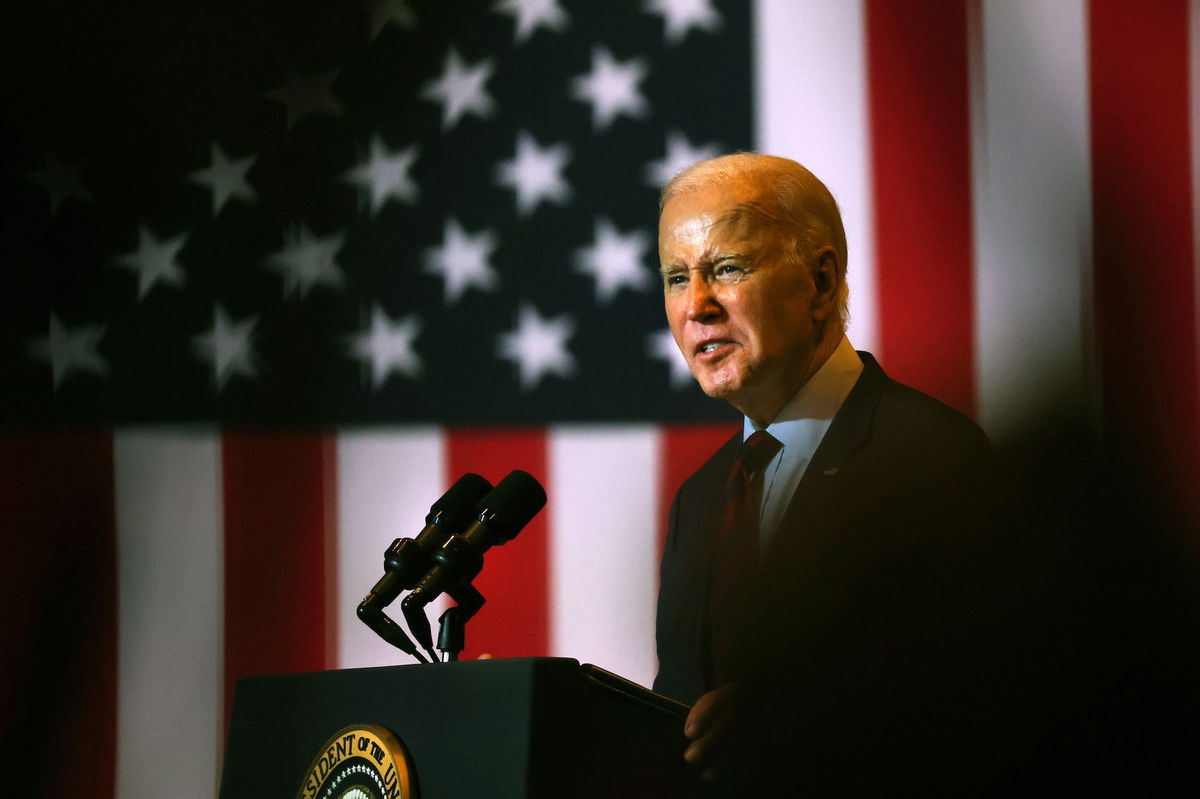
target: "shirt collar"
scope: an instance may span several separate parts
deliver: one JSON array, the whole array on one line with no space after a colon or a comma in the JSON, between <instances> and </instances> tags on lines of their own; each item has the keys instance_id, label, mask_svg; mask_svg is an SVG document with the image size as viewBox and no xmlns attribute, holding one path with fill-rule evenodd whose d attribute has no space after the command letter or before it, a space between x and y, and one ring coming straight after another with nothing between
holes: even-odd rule
<instances>
[{"instance_id":1,"label":"shirt collar","mask_svg":"<svg viewBox=\"0 0 1200 799\"><path fill-rule=\"evenodd\" d=\"M790 423L807 420L828 422L832 419L857 381L863 370L863 362L844 334L838 346L821 367L799 390L781 410L766 428L758 428L747 416L744 420L743 440L758 429L764 429L783 442L786 447L788 435L796 425Z\"/></svg>"}]
</instances>

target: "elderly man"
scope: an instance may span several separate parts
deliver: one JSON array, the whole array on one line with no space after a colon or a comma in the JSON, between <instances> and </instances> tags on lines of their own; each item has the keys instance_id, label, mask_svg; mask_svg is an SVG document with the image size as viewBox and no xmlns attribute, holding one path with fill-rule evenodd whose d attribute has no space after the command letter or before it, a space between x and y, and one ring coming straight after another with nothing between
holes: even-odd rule
<instances>
[{"instance_id":1,"label":"elderly man","mask_svg":"<svg viewBox=\"0 0 1200 799\"><path fill-rule=\"evenodd\" d=\"M675 339L704 392L733 404L745 417L743 429L683 484L673 502L662 564L657 629L660 670L654 688L694 705L684 728L690 742L684 757L711 779L800 775L800 786L854 790L895 784L867 772L896 768L933 724L940 728L928 741L935 746L954 732L956 714L934 712L963 675L943 668L948 641L961 640L962 561L974 561L963 541L970 540L990 449L975 423L926 395L892 381L869 354L856 352L845 337L847 245L837 205L827 188L804 167L784 158L738 153L698 163L678 175L663 191L658 243L666 313Z\"/></svg>"}]
</instances>

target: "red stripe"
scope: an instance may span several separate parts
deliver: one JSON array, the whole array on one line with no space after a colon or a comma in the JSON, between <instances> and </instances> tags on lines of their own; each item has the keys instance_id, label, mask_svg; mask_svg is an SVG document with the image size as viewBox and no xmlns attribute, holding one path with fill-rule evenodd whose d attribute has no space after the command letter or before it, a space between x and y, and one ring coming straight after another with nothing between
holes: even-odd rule
<instances>
[{"instance_id":1,"label":"red stripe","mask_svg":"<svg viewBox=\"0 0 1200 799\"><path fill-rule=\"evenodd\" d=\"M668 511L676 493L686 478L696 471L706 460L741 427L736 424L713 424L709 425L677 426L666 428L662 434L661 472L659 478L659 493L663 507L660 516L659 555L661 559L663 544L665 540Z\"/></svg>"},{"instance_id":2,"label":"red stripe","mask_svg":"<svg viewBox=\"0 0 1200 799\"><path fill-rule=\"evenodd\" d=\"M485 568L473 584L488 600L467 628L466 645L463 656L469 658L485 652L501 657L520 656L543 656L549 654L549 589L548 526L549 510L547 506L512 541L485 554ZM493 431L460 429L447 431L447 486L465 472L475 472L496 484L514 469L522 469L537 478L546 488L552 503L554 495L547 483L546 435L540 430Z\"/></svg>"},{"instance_id":3,"label":"red stripe","mask_svg":"<svg viewBox=\"0 0 1200 799\"><path fill-rule=\"evenodd\" d=\"M277 433L226 433L222 451L225 537L225 666L226 722L236 680L248 675L322 670L334 664L331 645L335 635L331 604L336 598L336 585L330 577L331 553L336 534L334 443L330 436Z\"/></svg>"},{"instance_id":4,"label":"red stripe","mask_svg":"<svg viewBox=\"0 0 1200 799\"><path fill-rule=\"evenodd\" d=\"M110 433L14 434L0 438L0 521L3 538L0 644L0 713L7 739L2 747L10 767L3 770L12 790L20 794L22 785L36 795L111 798L115 789L117 650L116 546L112 444Z\"/></svg>"},{"instance_id":5,"label":"red stripe","mask_svg":"<svg viewBox=\"0 0 1200 799\"><path fill-rule=\"evenodd\" d=\"M937 397L968 414L974 411L972 229L967 1L963 0L866 0L867 49L881 360L891 376Z\"/></svg>"},{"instance_id":6,"label":"red stripe","mask_svg":"<svg viewBox=\"0 0 1200 799\"><path fill-rule=\"evenodd\" d=\"M1094 0L1089 7L1095 304L1105 416L1110 438L1121 443L1134 471L1168 490L1174 500L1194 504L1200 480L1200 421L1197 416L1197 362L1191 149L1189 110L1189 10L1187 0Z\"/></svg>"}]
</instances>

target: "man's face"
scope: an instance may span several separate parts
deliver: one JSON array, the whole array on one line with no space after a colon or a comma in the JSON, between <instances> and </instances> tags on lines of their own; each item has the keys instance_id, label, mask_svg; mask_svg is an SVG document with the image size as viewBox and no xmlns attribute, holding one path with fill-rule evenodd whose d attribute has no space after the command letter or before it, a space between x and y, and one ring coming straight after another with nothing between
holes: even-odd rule
<instances>
[{"instance_id":1,"label":"man's face","mask_svg":"<svg viewBox=\"0 0 1200 799\"><path fill-rule=\"evenodd\" d=\"M708 395L724 399L758 422L770 421L812 373L812 363L820 335L816 291L809 267L799 265L786 237L781 234L778 206L761 176L749 174L727 184L715 184L676 195L669 200L660 216L659 251L669 326L696 379Z\"/></svg>"}]
</instances>

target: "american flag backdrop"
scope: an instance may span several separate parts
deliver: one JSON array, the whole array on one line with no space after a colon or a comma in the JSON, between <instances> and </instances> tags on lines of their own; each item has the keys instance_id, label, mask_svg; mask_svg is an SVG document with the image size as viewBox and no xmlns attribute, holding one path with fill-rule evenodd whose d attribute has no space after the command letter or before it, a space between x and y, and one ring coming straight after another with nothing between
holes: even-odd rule
<instances>
[{"instance_id":1,"label":"american flag backdrop","mask_svg":"<svg viewBox=\"0 0 1200 799\"><path fill-rule=\"evenodd\" d=\"M656 669L653 634L657 563L666 510L676 486L737 427L738 417L694 388L665 330L654 246L658 186L690 160L748 148L797 158L827 182L840 204L848 231L852 343L875 354L889 373L971 414L999 441L1064 400L1079 407L1172 512L1195 523L1200 470L1197 258L1200 77L1200 3L1195 0L655 0L398 0L366 2L32 3L6 22L2 106L4 213L0 357L0 525L4 538L0 707L7 764L60 796L215 796L233 684L243 675L406 663L354 618L354 607L382 572L382 552L394 537L415 535L431 502L466 470L496 481L519 467L545 484L550 504L514 542L491 552L477 586L489 601L468 628L468 656L562 655L589 661L648 685Z\"/></svg>"}]
</instances>

